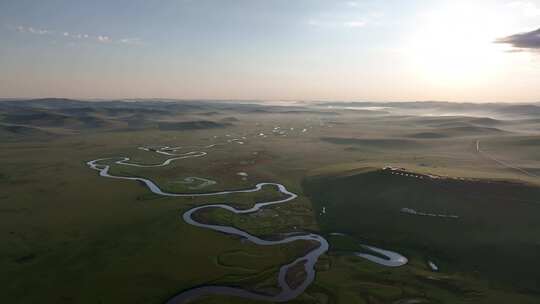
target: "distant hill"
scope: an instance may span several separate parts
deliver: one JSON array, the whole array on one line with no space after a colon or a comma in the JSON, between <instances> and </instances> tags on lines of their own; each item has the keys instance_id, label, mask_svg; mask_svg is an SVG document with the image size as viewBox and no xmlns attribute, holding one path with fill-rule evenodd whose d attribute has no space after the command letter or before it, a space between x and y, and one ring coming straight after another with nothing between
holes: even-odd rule
<instances>
[{"instance_id":1,"label":"distant hill","mask_svg":"<svg viewBox=\"0 0 540 304\"><path fill-rule=\"evenodd\" d=\"M29 110L25 111L21 111L5 114L3 120L5 123L21 125L27 125L41 127L53 127L73 129L76 130L92 128L100 128L108 126L110 124L105 119L93 116L86 113L81 114L79 113L72 115L62 114L50 111L42 110L37 111L33 110Z\"/></svg>"},{"instance_id":2,"label":"distant hill","mask_svg":"<svg viewBox=\"0 0 540 304\"><path fill-rule=\"evenodd\" d=\"M229 123L231 123L241 121L238 118L234 117L226 117L221 120L221 121Z\"/></svg>"},{"instance_id":3,"label":"distant hill","mask_svg":"<svg viewBox=\"0 0 540 304\"><path fill-rule=\"evenodd\" d=\"M526 184L488 180L467 180L436 178L408 171L395 174L390 170L374 169L370 171L362 168L357 174L350 170L306 178L302 185L305 193L312 201L314 210L326 209L325 214L317 213L322 233L344 232L359 239L376 240L390 248L407 248L416 250L426 256L431 255L437 256L453 269L487 274L520 287L527 286L531 291L538 287L538 271L540 264L538 257L538 239L535 233L540 227L538 223L540 187ZM459 216L459 220L450 220L406 215L401 212L402 208L425 210L438 214L455 214ZM505 236L500 236L502 228Z\"/></svg>"},{"instance_id":4,"label":"distant hill","mask_svg":"<svg viewBox=\"0 0 540 304\"><path fill-rule=\"evenodd\" d=\"M53 133L43 130L39 128L25 126L13 125L0 124L0 138L8 140L19 139L23 138L25 139L29 137L44 138L49 138L57 135Z\"/></svg>"},{"instance_id":5,"label":"distant hill","mask_svg":"<svg viewBox=\"0 0 540 304\"><path fill-rule=\"evenodd\" d=\"M540 106L534 105L512 105L510 106L503 107L499 109L498 108L498 112L502 114L510 114L528 116L540 116Z\"/></svg>"},{"instance_id":6,"label":"distant hill","mask_svg":"<svg viewBox=\"0 0 540 304\"><path fill-rule=\"evenodd\" d=\"M233 125L229 123L219 123L211 121L199 120L201 121L196 121L174 122L158 122L158 130L171 131L171 130L182 131L195 130L204 129L208 129L223 128L228 127Z\"/></svg>"},{"instance_id":7,"label":"distant hill","mask_svg":"<svg viewBox=\"0 0 540 304\"><path fill-rule=\"evenodd\" d=\"M408 137L422 139L431 139L444 138L449 137L449 135L441 133L431 132L421 132L417 133L411 134L405 137Z\"/></svg>"},{"instance_id":8,"label":"distant hill","mask_svg":"<svg viewBox=\"0 0 540 304\"><path fill-rule=\"evenodd\" d=\"M375 148L395 149L412 148L419 146L421 144L413 140L404 139L382 138L357 138L335 137L322 137L321 140L329 143L341 145L354 145Z\"/></svg>"}]
</instances>

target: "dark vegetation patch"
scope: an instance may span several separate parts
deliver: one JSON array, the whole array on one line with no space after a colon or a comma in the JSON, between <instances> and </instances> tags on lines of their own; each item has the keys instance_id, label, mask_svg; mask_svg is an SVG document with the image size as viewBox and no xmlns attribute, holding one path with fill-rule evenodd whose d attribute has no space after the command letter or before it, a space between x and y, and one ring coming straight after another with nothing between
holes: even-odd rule
<instances>
[{"instance_id":1,"label":"dark vegetation patch","mask_svg":"<svg viewBox=\"0 0 540 304\"><path fill-rule=\"evenodd\" d=\"M428 120L411 120L413 121L406 120L404 121L412 124L421 126L429 129L422 132L435 133L445 136L458 136L481 135L489 135L511 133L499 128L491 126L487 126L471 123L472 122L458 119L441 119L443 120L435 119L430 119Z\"/></svg>"},{"instance_id":2,"label":"dark vegetation patch","mask_svg":"<svg viewBox=\"0 0 540 304\"><path fill-rule=\"evenodd\" d=\"M241 121L238 118L234 117L226 117L224 118L220 121L227 122L231 123Z\"/></svg>"},{"instance_id":3,"label":"dark vegetation patch","mask_svg":"<svg viewBox=\"0 0 540 304\"><path fill-rule=\"evenodd\" d=\"M417 142L412 140L402 139L381 138L371 139L354 138L336 137L322 137L321 140L329 143L341 145L351 145L371 147L378 148L411 148L421 145Z\"/></svg>"},{"instance_id":4,"label":"dark vegetation patch","mask_svg":"<svg viewBox=\"0 0 540 304\"><path fill-rule=\"evenodd\" d=\"M522 119L513 121L514 123L519 124L540 124L540 118L532 118L530 119Z\"/></svg>"},{"instance_id":5,"label":"dark vegetation patch","mask_svg":"<svg viewBox=\"0 0 540 304\"><path fill-rule=\"evenodd\" d=\"M199 120L201 121L196 121L174 122L162 122L158 123L158 129L163 131L176 130L178 131L187 130L210 129L225 128L233 125L226 123L219 123L211 121Z\"/></svg>"},{"instance_id":6,"label":"dark vegetation patch","mask_svg":"<svg viewBox=\"0 0 540 304\"><path fill-rule=\"evenodd\" d=\"M33 254L30 254L16 258L15 261L15 262L19 264L23 264L28 263L32 261L36 258L36 255L32 253Z\"/></svg>"},{"instance_id":7,"label":"dark vegetation patch","mask_svg":"<svg viewBox=\"0 0 540 304\"><path fill-rule=\"evenodd\" d=\"M207 116L213 116L218 115L221 113L214 111L207 111L209 112L198 113L198 115Z\"/></svg>"},{"instance_id":8,"label":"dark vegetation patch","mask_svg":"<svg viewBox=\"0 0 540 304\"><path fill-rule=\"evenodd\" d=\"M37 126L54 127L63 126L70 116L53 113L45 112L39 112L28 112L12 113L5 115L4 120L5 122L13 124L29 124Z\"/></svg>"},{"instance_id":9,"label":"dark vegetation patch","mask_svg":"<svg viewBox=\"0 0 540 304\"><path fill-rule=\"evenodd\" d=\"M149 127L151 124L148 119L147 115L139 113L138 113L124 119L128 126L128 128L142 128Z\"/></svg>"},{"instance_id":10,"label":"dark vegetation patch","mask_svg":"<svg viewBox=\"0 0 540 304\"><path fill-rule=\"evenodd\" d=\"M444 131L451 134L462 135L472 135L493 134L498 134L507 133L509 132L496 128L490 127L468 126L459 126L455 127L451 127L443 130Z\"/></svg>"},{"instance_id":11,"label":"dark vegetation patch","mask_svg":"<svg viewBox=\"0 0 540 304\"><path fill-rule=\"evenodd\" d=\"M0 136L13 137L19 137L17 138L23 137L34 136L38 137L39 136L47 138L56 135L52 133L45 131L41 129L27 126L13 125L8 125L0 124Z\"/></svg>"},{"instance_id":12,"label":"dark vegetation patch","mask_svg":"<svg viewBox=\"0 0 540 304\"><path fill-rule=\"evenodd\" d=\"M422 139L431 139L444 138L449 137L449 135L441 133L431 132L418 132L420 133L416 133L408 135L407 137Z\"/></svg>"},{"instance_id":13,"label":"dark vegetation patch","mask_svg":"<svg viewBox=\"0 0 540 304\"><path fill-rule=\"evenodd\" d=\"M459 271L480 273L485 279L508 283L520 288L539 292L540 270L540 244L538 240L540 233L540 187L518 183L494 181L464 181L444 179L422 179L392 175L387 171L373 169L367 172L344 176L310 177L303 182L303 190L312 200L315 211L326 207L326 215L317 214L319 225L323 233L342 232L373 245L400 252L408 256L416 254L435 258L450 272ZM459 216L458 220L439 218L408 216L399 211L404 207L440 214L455 214Z\"/></svg>"},{"instance_id":14,"label":"dark vegetation patch","mask_svg":"<svg viewBox=\"0 0 540 304\"><path fill-rule=\"evenodd\" d=\"M540 106L534 105L511 105L513 106L508 106L498 109L498 112L504 115L507 114L511 114L529 116L539 116L540 114Z\"/></svg>"},{"instance_id":15,"label":"dark vegetation patch","mask_svg":"<svg viewBox=\"0 0 540 304\"><path fill-rule=\"evenodd\" d=\"M484 134L482 133L491 134L506 132L499 128L509 125L511 124L509 122L486 117L451 116L436 116L430 117L408 116L395 116L392 121L402 123L406 127L410 127L423 128L422 132L431 132L443 134L447 132L453 132L457 134L446 134L461 136L467 133Z\"/></svg>"},{"instance_id":16,"label":"dark vegetation patch","mask_svg":"<svg viewBox=\"0 0 540 304\"><path fill-rule=\"evenodd\" d=\"M517 140L512 143L513 144L519 145L522 146L540 146L540 137L535 137L533 138L529 138Z\"/></svg>"},{"instance_id":17,"label":"dark vegetation patch","mask_svg":"<svg viewBox=\"0 0 540 304\"><path fill-rule=\"evenodd\" d=\"M472 118L468 121L471 123L480 125L491 126L499 125L503 124L503 122L499 120L487 117L480 117L478 118Z\"/></svg>"},{"instance_id":18,"label":"dark vegetation patch","mask_svg":"<svg viewBox=\"0 0 540 304\"><path fill-rule=\"evenodd\" d=\"M482 295L475 290L456 280L449 278L436 278L438 279L418 275L414 277L428 286L431 285L447 291L451 293L461 295L469 300L478 300Z\"/></svg>"},{"instance_id":19,"label":"dark vegetation patch","mask_svg":"<svg viewBox=\"0 0 540 304\"><path fill-rule=\"evenodd\" d=\"M339 121L327 121L326 124L328 125L343 126L348 125L348 123Z\"/></svg>"},{"instance_id":20,"label":"dark vegetation patch","mask_svg":"<svg viewBox=\"0 0 540 304\"><path fill-rule=\"evenodd\" d=\"M57 110L58 113L69 115L87 115L94 114L98 112L98 109L97 109L93 107L81 107L79 108L62 108Z\"/></svg>"},{"instance_id":21,"label":"dark vegetation patch","mask_svg":"<svg viewBox=\"0 0 540 304\"><path fill-rule=\"evenodd\" d=\"M291 111L279 111L275 113L284 114L295 114L299 115L306 114L314 115L333 116L338 116L341 114L337 112L327 111L321 111L301 110L293 110Z\"/></svg>"},{"instance_id":22,"label":"dark vegetation patch","mask_svg":"<svg viewBox=\"0 0 540 304\"><path fill-rule=\"evenodd\" d=\"M414 118L415 121L423 125L443 127L446 126L469 126L473 125L480 126L495 126L504 124L502 121L495 119L487 117L477 117L457 116L453 116L449 117L445 116L434 116L436 117L422 118Z\"/></svg>"},{"instance_id":23,"label":"dark vegetation patch","mask_svg":"<svg viewBox=\"0 0 540 304\"><path fill-rule=\"evenodd\" d=\"M499 126L503 126L507 123L490 118L460 117L430 117L426 118L410 117L406 117L403 119L395 118L399 121L407 124L406 126L412 125L416 127L421 126L424 130L421 132L411 134L409 137L428 138L435 138L455 136L467 136L490 135L509 133L509 132L499 128Z\"/></svg>"},{"instance_id":24,"label":"dark vegetation patch","mask_svg":"<svg viewBox=\"0 0 540 304\"><path fill-rule=\"evenodd\" d=\"M107 126L107 121L101 118L85 114L62 114L40 110L40 111L31 111L17 112L4 114L3 122L11 124L24 125L39 127L53 127L77 129L100 128Z\"/></svg>"},{"instance_id":25,"label":"dark vegetation patch","mask_svg":"<svg viewBox=\"0 0 540 304\"><path fill-rule=\"evenodd\" d=\"M10 127L1 126L0 132L19 134L37 132L31 129L24 129L24 127L55 128L62 129L57 133L70 134L70 130L74 131L95 130L137 130L157 127L161 130L188 130L222 128L230 126L232 122L239 121L234 117L227 117L220 122L203 120L197 121L168 122L173 120L177 116L196 115L213 116L231 110L241 113L273 108L267 106L244 104L237 104L226 102L200 101L178 101L156 100L124 101L82 101L63 99L48 99L24 100L6 100L0 101L0 122ZM22 126L22 127L11 127L11 125Z\"/></svg>"}]
</instances>

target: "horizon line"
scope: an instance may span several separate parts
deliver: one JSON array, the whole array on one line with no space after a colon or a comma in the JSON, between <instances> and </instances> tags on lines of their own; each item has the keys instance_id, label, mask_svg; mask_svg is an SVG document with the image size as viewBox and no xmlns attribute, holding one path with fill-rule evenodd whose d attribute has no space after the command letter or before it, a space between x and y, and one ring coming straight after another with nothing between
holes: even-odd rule
<instances>
[{"instance_id":1,"label":"horizon line","mask_svg":"<svg viewBox=\"0 0 540 304\"><path fill-rule=\"evenodd\" d=\"M106 98L98 97L94 98L64 97L52 97L49 96L45 97L0 97L0 101L16 100L33 101L51 99L60 100L83 101L93 102L102 101L106 102L119 101L171 101L197 101L206 102L210 101L227 102L235 101L238 102L273 102L318 103L343 102L344 103L445 103L468 104L536 104L540 103L540 100L536 101L459 101L437 100L361 100L353 99L349 100L339 99L259 99L237 98L172 98L168 97L164 98L160 97L136 97L114 98Z\"/></svg>"}]
</instances>

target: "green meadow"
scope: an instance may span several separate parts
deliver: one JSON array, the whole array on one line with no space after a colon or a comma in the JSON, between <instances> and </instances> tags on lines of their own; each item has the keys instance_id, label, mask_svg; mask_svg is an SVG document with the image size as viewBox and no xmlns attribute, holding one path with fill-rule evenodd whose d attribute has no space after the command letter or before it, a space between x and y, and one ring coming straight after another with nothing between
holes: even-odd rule
<instances>
[{"instance_id":1,"label":"green meadow","mask_svg":"<svg viewBox=\"0 0 540 304\"><path fill-rule=\"evenodd\" d=\"M184 290L203 285L233 286L265 294L278 293L277 276L280 267L309 252L313 244L301 241L277 246L258 246L236 237L188 225L180 217L192 207L208 204L227 204L240 208L282 197L273 186L258 192L202 197L164 197L151 193L141 182L103 178L85 164L97 158L112 158L99 164L109 164L112 175L149 178L167 192L190 193L251 188L262 182L281 183L300 197L290 202L244 216L221 209L207 209L196 217L207 223L233 226L265 239L279 239L289 233L313 232L324 236L330 244L329 251L318 260L315 281L293 303L537 303L540 298L540 266L537 258L540 254L540 149L539 122L530 117L493 118L470 116L425 116L404 107L403 112L354 111L323 105L288 107L261 105L205 103L196 108L180 102L164 110L151 103L136 107L119 103L111 110L97 104L68 110L62 106L44 108L41 103L29 103L27 111L39 113L26 116L4 104L1 108L0 151L0 265L1 303L162 303ZM364 244L398 252L410 260L404 267L387 268L353 255L365 249ZM205 151L207 155L173 161L167 166L145 168L115 164L122 157L129 157L131 163L157 165L172 157L137 147L160 146L183 147L174 153ZM257 301L228 297L208 296L194 303L253 303ZM452 214L459 218L434 217L404 213L403 208L434 214ZM192 176L216 182L195 190L196 183L185 182ZM408 176L396 175L382 167L392 165ZM302 270L291 273L291 280L303 281ZM440 269L432 272L427 261L433 261Z\"/></svg>"}]
</instances>

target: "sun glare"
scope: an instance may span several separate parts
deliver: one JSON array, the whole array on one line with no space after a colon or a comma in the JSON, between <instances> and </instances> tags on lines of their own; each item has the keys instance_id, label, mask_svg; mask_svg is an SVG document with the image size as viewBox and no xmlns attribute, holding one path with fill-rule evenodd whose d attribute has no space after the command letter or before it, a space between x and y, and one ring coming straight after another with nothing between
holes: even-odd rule
<instances>
[{"instance_id":1,"label":"sun glare","mask_svg":"<svg viewBox=\"0 0 540 304\"><path fill-rule=\"evenodd\" d=\"M417 30L408 42L411 60L415 73L420 77L432 83L445 86L470 86L485 82L495 77L504 67L503 61L508 47L504 45L492 43L499 37L503 36L508 29L510 20L497 7L488 7L467 3L461 3L435 9L418 17L418 25Z\"/></svg>"}]
</instances>

